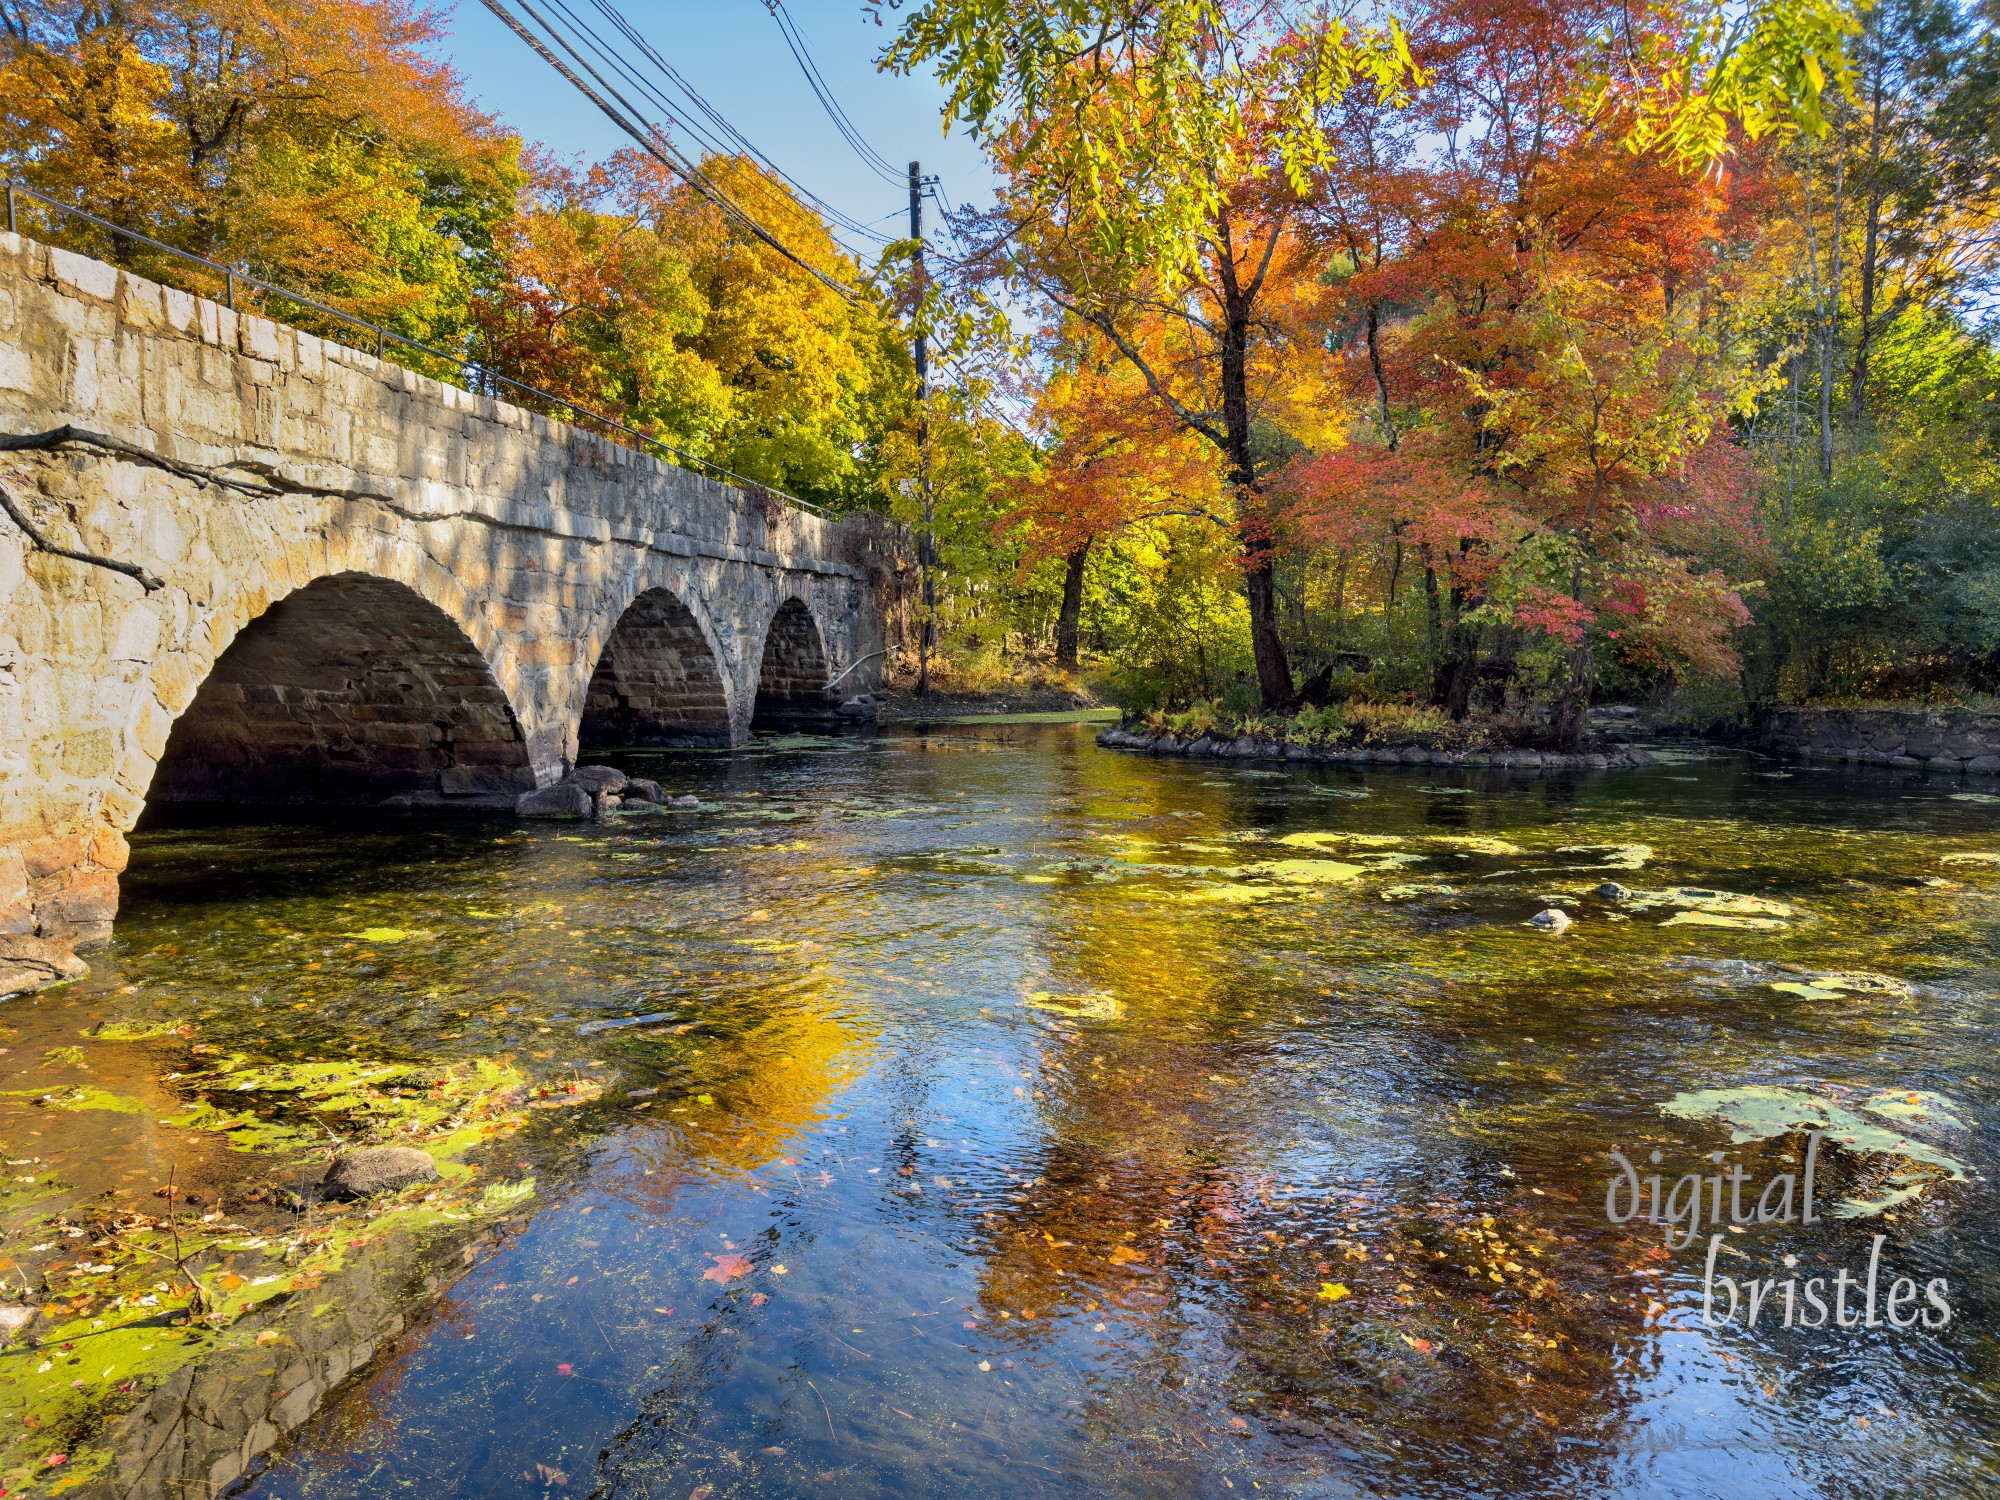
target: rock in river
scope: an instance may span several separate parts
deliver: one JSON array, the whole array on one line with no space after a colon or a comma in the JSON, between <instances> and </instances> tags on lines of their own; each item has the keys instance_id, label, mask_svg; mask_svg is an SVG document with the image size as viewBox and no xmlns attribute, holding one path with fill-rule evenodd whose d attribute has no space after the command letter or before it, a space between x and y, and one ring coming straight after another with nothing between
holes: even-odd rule
<instances>
[{"instance_id":1,"label":"rock in river","mask_svg":"<svg viewBox=\"0 0 2000 1500\"><path fill-rule=\"evenodd\" d=\"M1573 921L1566 912L1555 908L1548 908L1529 919L1528 923L1546 931L1560 933L1573 925Z\"/></svg>"},{"instance_id":2,"label":"rock in river","mask_svg":"<svg viewBox=\"0 0 2000 1500\"><path fill-rule=\"evenodd\" d=\"M565 780L577 783L591 791L617 794L624 790L628 782L628 777L615 767L600 765L577 766Z\"/></svg>"},{"instance_id":3,"label":"rock in river","mask_svg":"<svg viewBox=\"0 0 2000 1500\"><path fill-rule=\"evenodd\" d=\"M571 781L567 781L521 794L516 803L516 815L523 817L564 818L588 818L592 811L592 798L583 786Z\"/></svg>"},{"instance_id":4,"label":"rock in river","mask_svg":"<svg viewBox=\"0 0 2000 1500\"><path fill-rule=\"evenodd\" d=\"M350 1150L337 1157L329 1167L321 1183L322 1192L329 1198L352 1199L396 1190L414 1183L437 1180L440 1174L434 1159L423 1151L408 1147L373 1147Z\"/></svg>"}]
</instances>

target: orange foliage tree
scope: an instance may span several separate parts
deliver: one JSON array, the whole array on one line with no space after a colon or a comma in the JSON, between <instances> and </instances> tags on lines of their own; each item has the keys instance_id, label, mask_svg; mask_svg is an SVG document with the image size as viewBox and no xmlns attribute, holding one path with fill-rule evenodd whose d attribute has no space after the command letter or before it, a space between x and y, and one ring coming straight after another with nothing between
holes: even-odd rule
<instances>
[{"instance_id":1,"label":"orange foliage tree","mask_svg":"<svg viewBox=\"0 0 2000 1500\"><path fill-rule=\"evenodd\" d=\"M1149 520L1194 515L1228 526L1218 509L1219 477L1213 452L1162 409L1130 368L1083 330L1056 354L1062 362L1041 386L1034 415L1049 441L1036 471L1009 479L1000 489L1008 508L999 523L1006 529L1024 528L1023 566L1061 559L1063 583L1056 628L1056 665L1073 672L1078 664L1079 626L1087 565L1093 547Z\"/></svg>"},{"instance_id":2,"label":"orange foliage tree","mask_svg":"<svg viewBox=\"0 0 2000 1500\"><path fill-rule=\"evenodd\" d=\"M399 0L150 0L106 6L78 0L0 0L0 161L30 184L118 223L428 339L447 340L459 334L493 223L507 211L518 183L517 141L467 103L459 76L432 55L444 32L436 14ZM35 231L149 270L154 258L135 245L54 217Z\"/></svg>"},{"instance_id":3,"label":"orange foliage tree","mask_svg":"<svg viewBox=\"0 0 2000 1500\"><path fill-rule=\"evenodd\" d=\"M1728 663L1728 631L1747 618L1732 590L1691 555L1674 550L1689 510L1748 526L1748 509L1725 420L1758 380L1749 355L1731 341L1725 310L1748 237L1744 170L1696 172L1655 150L1634 151L1586 85L1590 44L1601 19L1585 9L1494 0L1440 0L1411 19L1411 50L1430 81L1411 108L1394 113L1348 100L1330 129L1341 149L1309 211L1306 233L1331 266L1328 336L1346 358L1358 450L1324 450L1295 462L1285 480L1300 538L1351 546L1371 527L1416 552L1423 580L1434 702L1462 718L1483 672L1505 678L1522 632L1559 642L1568 666L1552 686L1554 733L1565 744L1580 736L1598 648L1651 635L1654 659L1713 669ZM1657 602L1669 598L1703 606L1672 632L1659 631Z\"/></svg>"}]
</instances>

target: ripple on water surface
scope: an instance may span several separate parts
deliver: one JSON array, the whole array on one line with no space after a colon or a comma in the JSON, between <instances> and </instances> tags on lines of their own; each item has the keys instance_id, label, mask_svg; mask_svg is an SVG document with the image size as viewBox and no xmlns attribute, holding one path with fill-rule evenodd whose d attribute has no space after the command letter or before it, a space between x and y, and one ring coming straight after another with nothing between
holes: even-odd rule
<instances>
[{"instance_id":1,"label":"ripple on water surface","mask_svg":"<svg viewBox=\"0 0 2000 1500\"><path fill-rule=\"evenodd\" d=\"M254 1495L674 1496L1189 1495L1847 1495L1992 1493L1995 1439L1992 966L2000 811L1935 783L1695 762L1578 780L1477 772L1222 768L1097 751L1077 726L1016 725L621 759L702 805L588 826L410 822L161 830L138 839L118 936L88 981L12 1010L5 1145L82 1190L157 1179L167 1158L144 1131L180 1108L202 1068L332 1062L401 1068L440 1097L506 1073L564 1102L465 1158L482 1173L537 1181L499 1243L340 1399L278 1450ZM1947 1325L1891 1325L1798 1327L1843 1272L1864 1283L1875 1253L1880 1315L1896 1282L1942 1286ZM1607 1218L1614 1149L1666 1197L1699 1172L1697 1233ZM91 1086L138 1101L127 1115L29 1110L28 1095ZM1816 1223L1755 1221L1802 1172L1813 1128ZM174 1131L178 1171L225 1181L217 1135ZM315 1150L308 1111L263 1110L275 1149ZM1764 1283L1757 1327L1702 1328L1738 1288ZM1551 906L1575 919L1559 934L1529 924Z\"/></svg>"}]
</instances>

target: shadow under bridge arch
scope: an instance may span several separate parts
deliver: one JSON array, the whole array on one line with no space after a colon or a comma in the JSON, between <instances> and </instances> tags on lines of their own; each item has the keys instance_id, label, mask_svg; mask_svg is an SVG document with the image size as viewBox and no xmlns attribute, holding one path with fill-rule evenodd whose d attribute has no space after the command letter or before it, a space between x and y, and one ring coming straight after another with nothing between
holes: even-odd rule
<instances>
[{"instance_id":1,"label":"shadow under bridge arch","mask_svg":"<svg viewBox=\"0 0 2000 1500\"><path fill-rule=\"evenodd\" d=\"M641 593L625 610L607 641L587 687L578 735L579 747L730 745L731 731L728 701L714 652L693 613L667 588L654 588Z\"/></svg>"},{"instance_id":2,"label":"shadow under bridge arch","mask_svg":"<svg viewBox=\"0 0 2000 1500\"><path fill-rule=\"evenodd\" d=\"M795 598L779 606L766 633L752 723L753 729L824 728L835 722L837 704L834 694L828 690L829 669L820 630L806 606Z\"/></svg>"},{"instance_id":3,"label":"shadow under bridge arch","mask_svg":"<svg viewBox=\"0 0 2000 1500\"><path fill-rule=\"evenodd\" d=\"M361 573L340 573L311 582L273 604L242 630L217 661L169 736L148 791L148 814L169 805L233 803L244 806L505 803L535 784L530 757L512 705L480 652L452 617L403 584Z\"/></svg>"}]
</instances>

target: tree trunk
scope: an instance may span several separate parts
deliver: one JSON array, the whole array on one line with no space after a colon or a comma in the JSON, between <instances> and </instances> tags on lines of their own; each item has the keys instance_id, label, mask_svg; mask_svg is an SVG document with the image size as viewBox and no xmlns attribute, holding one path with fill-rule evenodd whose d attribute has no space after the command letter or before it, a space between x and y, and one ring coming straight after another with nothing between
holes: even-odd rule
<instances>
[{"instance_id":1,"label":"tree trunk","mask_svg":"<svg viewBox=\"0 0 2000 1500\"><path fill-rule=\"evenodd\" d=\"M1869 174L1864 188L1867 203L1858 295L1856 345L1848 392L1848 416L1857 421L1865 415L1865 398L1874 311L1877 291L1878 253L1884 193L1880 182L1885 61L1881 30L1881 14L1879 6L1870 13L1872 77L1870 81Z\"/></svg>"},{"instance_id":2,"label":"tree trunk","mask_svg":"<svg viewBox=\"0 0 2000 1500\"><path fill-rule=\"evenodd\" d=\"M1841 221L1844 204L1845 155L1844 140L1841 144L1842 153L1836 165L1829 254L1829 272L1824 318L1819 338L1820 348L1819 432L1822 479L1830 483L1833 477L1834 451L1832 416L1832 392L1835 363L1842 267Z\"/></svg>"},{"instance_id":3,"label":"tree trunk","mask_svg":"<svg viewBox=\"0 0 2000 1500\"><path fill-rule=\"evenodd\" d=\"M1294 693L1289 666L1278 626L1276 593L1273 575L1273 543L1262 506L1250 436L1251 423L1248 390L1249 300L1233 294L1227 301L1220 363L1222 406L1232 481L1236 488L1242 520L1238 532L1245 572L1245 592L1250 618L1252 648L1261 704L1266 709L1280 709L1292 703Z\"/></svg>"},{"instance_id":4,"label":"tree trunk","mask_svg":"<svg viewBox=\"0 0 2000 1500\"><path fill-rule=\"evenodd\" d=\"M1087 559L1092 541L1087 539L1066 556L1064 585L1056 632L1056 665L1064 671L1074 672L1078 666L1079 623Z\"/></svg>"}]
</instances>

